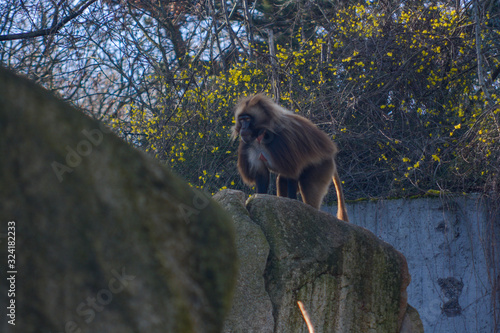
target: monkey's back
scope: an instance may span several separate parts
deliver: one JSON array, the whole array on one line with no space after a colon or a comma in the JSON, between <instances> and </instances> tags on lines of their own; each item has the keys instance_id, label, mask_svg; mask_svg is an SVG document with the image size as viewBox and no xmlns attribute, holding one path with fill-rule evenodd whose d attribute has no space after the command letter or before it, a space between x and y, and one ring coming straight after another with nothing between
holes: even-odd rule
<instances>
[{"instance_id":1,"label":"monkey's back","mask_svg":"<svg viewBox=\"0 0 500 333\"><path fill-rule=\"evenodd\" d=\"M329 159L333 159L338 150L336 144L330 139L328 135L319 129L309 120L301 116L288 112L281 115L279 122L278 130L274 133L275 137L268 144L269 150L273 152L274 162L274 172L282 174L286 177L297 179L304 169L311 165L320 163Z\"/></svg>"}]
</instances>

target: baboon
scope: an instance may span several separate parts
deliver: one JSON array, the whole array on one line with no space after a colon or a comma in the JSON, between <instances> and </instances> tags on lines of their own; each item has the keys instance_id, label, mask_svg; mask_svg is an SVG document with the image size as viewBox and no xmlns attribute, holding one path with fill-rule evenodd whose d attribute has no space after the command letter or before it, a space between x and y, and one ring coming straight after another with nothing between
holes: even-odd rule
<instances>
[{"instance_id":1,"label":"baboon","mask_svg":"<svg viewBox=\"0 0 500 333\"><path fill-rule=\"evenodd\" d=\"M324 132L320 130L309 120L283 108L264 95L258 94L242 99L237 106L235 112L235 125L232 129L232 137L233 141L239 134L240 138L238 153L238 170L244 182L249 185L256 185L258 193L267 193L269 184L270 172L277 173L277 195L296 199L298 189L305 203L319 209L323 199L327 192L332 178L336 189L338 204L337 218L344 221L348 222L342 186L334 159L338 151L337 147Z\"/></svg>"}]
</instances>

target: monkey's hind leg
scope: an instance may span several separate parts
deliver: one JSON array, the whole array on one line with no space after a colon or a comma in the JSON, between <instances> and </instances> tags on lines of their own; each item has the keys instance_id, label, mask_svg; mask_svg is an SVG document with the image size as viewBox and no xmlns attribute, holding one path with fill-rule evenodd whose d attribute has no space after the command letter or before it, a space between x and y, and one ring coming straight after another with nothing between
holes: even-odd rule
<instances>
[{"instance_id":1,"label":"monkey's hind leg","mask_svg":"<svg viewBox=\"0 0 500 333\"><path fill-rule=\"evenodd\" d=\"M293 199L297 199L298 181L293 179L283 177L282 175L278 175L276 180L277 188L277 196L286 197Z\"/></svg>"},{"instance_id":2,"label":"monkey's hind leg","mask_svg":"<svg viewBox=\"0 0 500 333\"><path fill-rule=\"evenodd\" d=\"M302 198L305 203L319 209L322 203L323 198L327 193L331 180L332 174L335 168L333 160L328 159L316 165L312 165L304 169L299 179L299 187Z\"/></svg>"}]
</instances>

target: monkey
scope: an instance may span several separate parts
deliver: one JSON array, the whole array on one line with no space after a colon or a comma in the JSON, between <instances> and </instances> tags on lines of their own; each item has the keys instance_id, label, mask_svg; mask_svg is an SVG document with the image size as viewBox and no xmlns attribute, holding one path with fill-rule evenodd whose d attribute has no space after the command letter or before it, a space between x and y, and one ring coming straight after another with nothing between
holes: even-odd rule
<instances>
[{"instance_id":1,"label":"monkey","mask_svg":"<svg viewBox=\"0 0 500 333\"><path fill-rule=\"evenodd\" d=\"M257 94L240 100L235 109L235 124L232 128L231 137L233 141L239 136L238 158L237 167L244 183L257 188L257 193L267 193L270 179L270 172L277 174L277 195L297 200L297 192L300 191L304 203L319 209L323 199L327 192L332 178L335 187L338 201L337 219L349 222L346 209L342 185L337 170L335 159L338 149L337 145L331 141L327 134L320 130L311 121L280 106L263 94Z\"/></svg>"}]
</instances>

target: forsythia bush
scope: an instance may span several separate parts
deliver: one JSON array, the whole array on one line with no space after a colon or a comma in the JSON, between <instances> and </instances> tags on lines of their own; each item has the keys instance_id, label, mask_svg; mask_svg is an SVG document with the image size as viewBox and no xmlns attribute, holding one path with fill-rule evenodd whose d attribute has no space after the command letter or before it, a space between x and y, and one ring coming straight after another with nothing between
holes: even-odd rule
<instances>
[{"instance_id":1,"label":"forsythia bush","mask_svg":"<svg viewBox=\"0 0 500 333\"><path fill-rule=\"evenodd\" d=\"M498 85L490 85L486 92L478 80L478 46L493 67L500 68L499 58L495 56L497 32L483 26L479 46L474 33L475 24L469 13L444 6L406 5L389 17L368 3L355 5L337 10L327 23L312 33L298 29L287 39L280 39L276 46L275 62L271 61L267 43L263 39L251 47L256 55L251 58L243 52L223 69L219 64L193 60L187 68L180 68L173 78L150 77L158 86L153 95L157 106L151 110L142 110L131 104L120 118L112 119L113 125L131 142L170 166L193 186L212 193L224 188L244 188L236 171L237 143L230 140L234 106L241 97L260 92L273 93L273 69L277 74L280 103L287 108L311 119L337 142L341 151L338 157L339 171L348 198L404 196L429 193L486 191L498 189L497 180L500 169L500 118Z\"/></svg>"}]
</instances>

